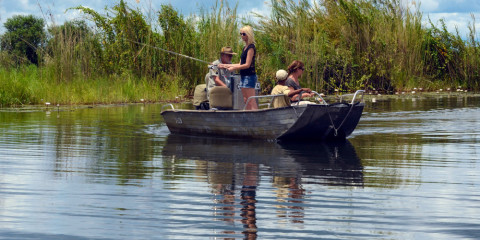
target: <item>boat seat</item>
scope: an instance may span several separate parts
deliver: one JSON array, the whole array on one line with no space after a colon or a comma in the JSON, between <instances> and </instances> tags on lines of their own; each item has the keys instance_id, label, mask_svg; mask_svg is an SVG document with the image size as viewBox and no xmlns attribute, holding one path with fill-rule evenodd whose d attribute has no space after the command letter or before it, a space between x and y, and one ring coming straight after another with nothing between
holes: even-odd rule
<instances>
[{"instance_id":1,"label":"boat seat","mask_svg":"<svg viewBox=\"0 0 480 240\"><path fill-rule=\"evenodd\" d=\"M233 109L232 97L232 93L230 89L226 87L220 86L214 86L210 91L210 106L211 108L215 108L221 110L229 110Z\"/></svg>"}]
</instances>

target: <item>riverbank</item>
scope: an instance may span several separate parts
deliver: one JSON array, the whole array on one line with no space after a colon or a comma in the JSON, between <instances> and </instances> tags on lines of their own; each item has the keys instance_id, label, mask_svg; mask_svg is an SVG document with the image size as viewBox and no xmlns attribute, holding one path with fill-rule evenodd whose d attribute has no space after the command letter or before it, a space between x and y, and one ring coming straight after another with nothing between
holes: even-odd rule
<instances>
[{"instance_id":1,"label":"riverbank","mask_svg":"<svg viewBox=\"0 0 480 240\"><path fill-rule=\"evenodd\" d=\"M20 104L0 107L0 112L22 112L51 111L75 111L80 109L93 108L118 107L129 105L130 106L141 105L164 104L172 103L176 108L180 108L182 109L191 107L192 101L193 101L191 96L177 95L179 96L172 96L171 99L161 99L155 100L139 98L131 101L115 102L114 101L104 102L99 101L83 103L66 103L41 101L41 103L29 104ZM443 92L402 92L398 94L377 94L370 92L365 93L364 97L364 101L368 104L379 102L389 101L397 99L403 99L407 100L414 99L416 100L452 97L459 98L465 98L480 97L480 93L454 91L456 92L441 91ZM350 95L350 93L344 93L341 95L330 94L323 97L329 103L333 103L339 101L339 97L342 96ZM352 97L346 97L342 100L349 102Z\"/></svg>"},{"instance_id":2,"label":"riverbank","mask_svg":"<svg viewBox=\"0 0 480 240\"><path fill-rule=\"evenodd\" d=\"M393 94L381 94L370 92L365 93L364 97L366 100L377 99L382 99L403 98L407 99L412 98L426 98L449 97L460 97L465 96L472 97L476 97L480 96L480 93L473 92L468 90L450 91L439 90L437 91L420 91L396 92Z\"/></svg>"},{"instance_id":3,"label":"riverbank","mask_svg":"<svg viewBox=\"0 0 480 240\"><path fill-rule=\"evenodd\" d=\"M76 76L66 81L61 81L55 80L54 73L46 68L41 69L34 66L20 68L7 70L0 69L0 106L3 107L15 107L27 105L44 105L49 103L52 106L59 105L85 105L148 102L173 101L178 100L179 96L186 96L188 92L181 87L182 78L172 76L164 75L157 77L165 80L159 81L155 79L140 78L136 77L132 74L113 75L104 77L98 77L87 79L82 76Z\"/></svg>"},{"instance_id":4,"label":"riverbank","mask_svg":"<svg viewBox=\"0 0 480 240\"><path fill-rule=\"evenodd\" d=\"M89 106L134 103L179 102L188 101L192 87L186 86L183 78L179 76L160 75L155 79L140 78L130 74L112 75L104 77L94 77L87 79L83 76L75 76L67 81L58 81L53 70L46 68L39 68L32 66L17 68L8 70L0 69L0 107L43 106L53 107L57 105L66 106L78 106L82 105ZM426 91L422 89L416 89L392 92L387 94L372 90L368 90L365 95L365 99L375 99L421 97L436 97L444 95L460 96L465 95L470 96L479 94L459 87L453 88L438 89L434 91ZM327 94L331 98L337 94ZM342 95L348 93L336 93Z\"/></svg>"}]
</instances>

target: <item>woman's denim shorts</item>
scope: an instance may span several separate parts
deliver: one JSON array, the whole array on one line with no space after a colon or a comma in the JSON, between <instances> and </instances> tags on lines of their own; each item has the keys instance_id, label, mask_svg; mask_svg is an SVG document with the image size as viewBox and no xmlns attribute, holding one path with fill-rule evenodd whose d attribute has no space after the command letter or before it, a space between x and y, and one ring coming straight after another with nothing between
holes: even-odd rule
<instances>
[{"instance_id":1,"label":"woman's denim shorts","mask_svg":"<svg viewBox=\"0 0 480 240\"><path fill-rule=\"evenodd\" d=\"M245 76L241 76L241 81L239 85L240 88L255 88L257 80L257 75L249 75Z\"/></svg>"}]
</instances>

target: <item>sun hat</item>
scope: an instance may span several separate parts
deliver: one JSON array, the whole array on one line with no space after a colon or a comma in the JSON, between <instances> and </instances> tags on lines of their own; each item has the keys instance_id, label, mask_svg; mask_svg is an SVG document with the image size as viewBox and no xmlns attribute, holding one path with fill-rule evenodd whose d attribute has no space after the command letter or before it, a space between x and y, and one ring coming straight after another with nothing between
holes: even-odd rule
<instances>
[{"instance_id":1,"label":"sun hat","mask_svg":"<svg viewBox=\"0 0 480 240\"><path fill-rule=\"evenodd\" d=\"M221 52L221 54L224 54L235 55L238 53L234 53L232 49L233 48L226 46L228 47L222 47Z\"/></svg>"},{"instance_id":2,"label":"sun hat","mask_svg":"<svg viewBox=\"0 0 480 240\"><path fill-rule=\"evenodd\" d=\"M283 81L287 79L288 75L287 71L283 70L282 68L280 71L279 69L276 73L276 77L277 81Z\"/></svg>"}]
</instances>

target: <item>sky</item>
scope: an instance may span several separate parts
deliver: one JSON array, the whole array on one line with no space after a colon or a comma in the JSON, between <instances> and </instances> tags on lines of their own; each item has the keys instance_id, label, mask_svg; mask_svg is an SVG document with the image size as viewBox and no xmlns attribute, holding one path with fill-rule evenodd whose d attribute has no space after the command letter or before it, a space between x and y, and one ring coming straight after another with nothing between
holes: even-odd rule
<instances>
[{"instance_id":1,"label":"sky","mask_svg":"<svg viewBox=\"0 0 480 240\"><path fill-rule=\"evenodd\" d=\"M26 15L31 14L46 19L48 24L61 24L66 20L70 20L83 17L78 11L72 10L65 12L68 8L80 5L94 9L98 12L103 13L105 8L115 5L120 0L12 0L0 0L0 34L5 31L3 24L9 18L15 15ZM480 0L402 0L412 6L414 5L419 6L423 14L425 23L430 18L433 22L437 24L439 19L444 19L450 32L455 32L457 27L461 37L466 37L469 32L468 27L473 21L471 14L474 14L478 18L480 18ZM216 0L125 0L132 7L137 7L146 11L148 9L159 10L161 4L170 4L182 14L187 15L194 13L199 13L200 7L208 8L213 6ZM253 11L265 15L269 16L269 4L270 0L225 0L232 8L239 2L237 10L240 15L245 15ZM480 20L475 24L480 31Z\"/></svg>"}]
</instances>

